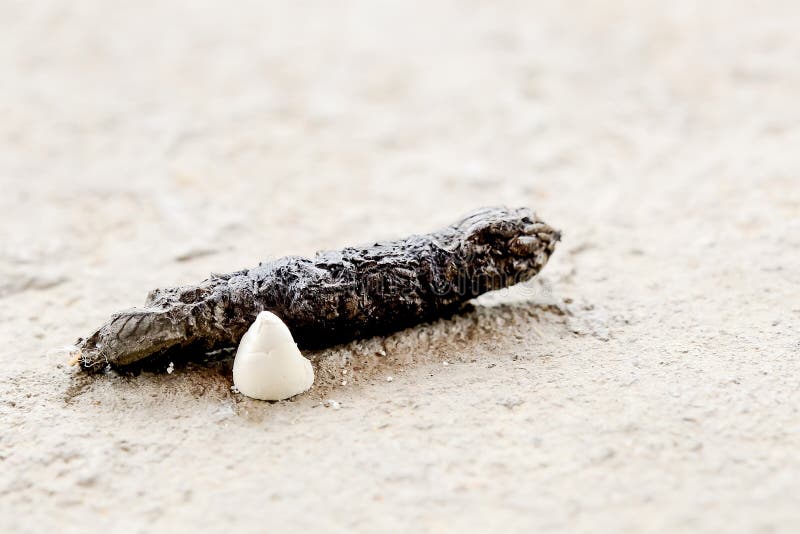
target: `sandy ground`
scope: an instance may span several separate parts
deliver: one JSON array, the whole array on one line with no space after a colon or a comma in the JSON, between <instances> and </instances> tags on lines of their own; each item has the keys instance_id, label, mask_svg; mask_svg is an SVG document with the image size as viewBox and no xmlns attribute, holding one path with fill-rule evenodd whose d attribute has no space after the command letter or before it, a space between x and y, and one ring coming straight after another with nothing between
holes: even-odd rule
<instances>
[{"instance_id":1,"label":"sandy ground","mask_svg":"<svg viewBox=\"0 0 800 534\"><path fill-rule=\"evenodd\" d=\"M797 532L800 526L800 34L798 2L382 2L5 2L0 6L0 531L140 532L234 528L237 532L364 531L618 531ZM190 282L272 258L434 229L478 205L531 205L566 238L534 286L493 296L470 315L310 355L319 373L314 390L290 401L264 404L230 392L230 364L178 366L173 373L85 378L57 350L97 327L113 311L142 303L149 288Z\"/></svg>"}]
</instances>

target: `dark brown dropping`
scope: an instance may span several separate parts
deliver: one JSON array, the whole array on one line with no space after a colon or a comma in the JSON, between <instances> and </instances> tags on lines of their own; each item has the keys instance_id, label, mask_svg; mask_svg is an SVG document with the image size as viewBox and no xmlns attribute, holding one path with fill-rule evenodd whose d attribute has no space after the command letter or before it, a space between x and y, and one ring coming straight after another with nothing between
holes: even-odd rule
<instances>
[{"instance_id":1,"label":"dark brown dropping","mask_svg":"<svg viewBox=\"0 0 800 534\"><path fill-rule=\"evenodd\" d=\"M473 213L441 231L400 240L322 252L311 258L287 257L227 275L214 275L197 285L152 290L144 306L119 312L87 339L78 341L82 367L97 370L105 366L124 367L163 354L190 349L197 355L236 345L260 311L270 310L287 323L300 347L318 348L369 336L384 334L454 313L467 301L487 291L504 288L532 278L545 266L561 234L537 218L531 209L486 208Z\"/></svg>"}]
</instances>

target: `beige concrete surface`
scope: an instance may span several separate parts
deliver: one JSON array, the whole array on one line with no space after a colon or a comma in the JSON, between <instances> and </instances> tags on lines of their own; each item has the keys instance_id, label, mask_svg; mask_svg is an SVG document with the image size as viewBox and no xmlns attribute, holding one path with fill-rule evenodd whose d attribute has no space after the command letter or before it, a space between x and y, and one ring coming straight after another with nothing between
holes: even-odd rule
<instances>
[{"instance_id":1,"label":"beige concrete surface","mask_svg":"<svg viewBox=\"0 0 800 534\"><path fill-rule=\"evenodd\" d=\"M798 532L800 524L800 7L796 1L332 2L5 1L0 1L0 532L311 532L535 532ZM85 378L58 352L120 309L142 303L150 288L191 282L273 258L435 229L476 206L529 205L564 233L564 240L534 287L488 298L474 314L309 355L317 366L317 383L309 393L280 404L252 401L230 391L229 364L177 366L172 374Z\"/></svg>"}]
</instances>

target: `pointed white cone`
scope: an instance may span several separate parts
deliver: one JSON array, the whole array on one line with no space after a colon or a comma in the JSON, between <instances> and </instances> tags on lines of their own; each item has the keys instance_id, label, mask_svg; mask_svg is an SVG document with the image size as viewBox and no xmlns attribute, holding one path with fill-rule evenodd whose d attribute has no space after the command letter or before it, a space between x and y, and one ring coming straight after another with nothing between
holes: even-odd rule
<instances>
[{"instance_id":1,"label":"pointed white cone","mask_svg":"<svg viewBox=\"0 0 800 534\"><path fill-rule=\"evenodd\" d=\"M310 361L301 355L287 326L273 313L265 311L260 313L241 340L235 357L233 369L233 381L237 389L246 396L262 400L282 400L304 392L310 388L314 380L314 372Z\"/></svg>"}]
</instances>

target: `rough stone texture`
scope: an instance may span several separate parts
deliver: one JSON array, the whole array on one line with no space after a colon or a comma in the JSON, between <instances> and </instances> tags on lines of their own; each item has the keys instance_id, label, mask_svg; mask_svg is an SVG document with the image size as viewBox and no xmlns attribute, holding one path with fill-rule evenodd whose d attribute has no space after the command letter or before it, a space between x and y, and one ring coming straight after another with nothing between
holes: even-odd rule
<instances>
[{"instance_id":1,"label":"rough stone texture","mask_svg":"<svg viewBox=\"0 0 800 534\"><path fill-rule=\"evenodd\" d=\"M3 2L0 44L0 531L263 531L421 530L797 532L800 459L800 184L800 18L796 1L432 2L196 2L91 0L72 2ZM229 364L176 366L173 373L89 377L65 365L66 354L54 353L157 286L186 284L272 258L431 231L479 205L530 206L565 233L556 253L532 286L482 297L474 314L309 354L316 367L318 385L293 402L261 403L230 392Z\"/></svg>"},{"instance_id":2,"label":"rough stone texture","mask_svg":"<svg viewBox=\"0 0 800 534\"><path fill-rule=\"evenodd\" d=\"M261 311L268 310L278 315L289 327L300 348L317 348L389 333L424 322L452 315L470 300L485 293L527 282L544 267L560 238L560 233L541 221L529 208L481 208L438 232L315 254L314 258L286 257L228 275L213 275L199 284L154 290L149 294L145 306L118 312L86 340L79 340L75 355L85 370L101 370L107 367L154 366L157 359L201 357L208 352L224 355L224 349L234 348Z\"/></svg>"}]
</instances>

